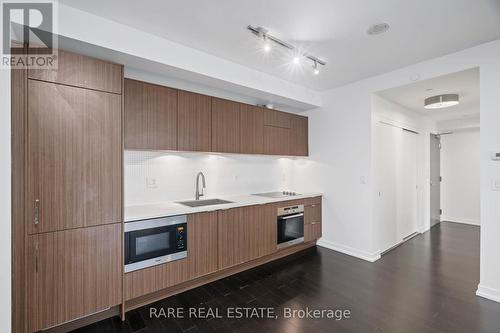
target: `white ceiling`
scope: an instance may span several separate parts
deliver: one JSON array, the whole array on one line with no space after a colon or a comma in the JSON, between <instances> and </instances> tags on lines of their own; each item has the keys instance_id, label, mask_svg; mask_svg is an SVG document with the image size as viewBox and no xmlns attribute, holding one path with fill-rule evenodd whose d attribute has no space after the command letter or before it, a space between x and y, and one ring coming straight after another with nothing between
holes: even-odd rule
<instances>
[{"instance_id":1,"label":"white ceiling","mask_svg":"<svg viewBox=\"0 0 500 333\"><path fill-rule=\"evenodd\" d=\"M378 93L378 95L411 110L430 117L437 121L443 121L472 118L478 118L480 111L480 92L479 69L477 68L467 70L414 83L408 85L387 90ZM459 94L459 104L450 108L428 110L423 107L425 98L443 94Z\"/></svg>"},{"instance_id":2,"label":"white ceiling","mask_svg":"<svg viewBox=\"0 0 500 333\"><path fill-rule=\"evenodd\" d=\"M272 0L255 0L251 1L235 0L184 0L180 1L146 0L139 1L125 0L59 0L65 4L101 16L241 64L318 90L325 90L412 64L500 38L500 0L424 0L412 1L390 0ZM268 27L270 33L286 41L290 42L327 61L327 65L318 76L312 75L309 62L297 67L290 66L290 55L275 47L270 55L265 56L258 46L258 39L245 29L249 25ZM392 28L385 34L369 37L365 32L370 25L386 21Z\"/></svg>"}]
</instances>

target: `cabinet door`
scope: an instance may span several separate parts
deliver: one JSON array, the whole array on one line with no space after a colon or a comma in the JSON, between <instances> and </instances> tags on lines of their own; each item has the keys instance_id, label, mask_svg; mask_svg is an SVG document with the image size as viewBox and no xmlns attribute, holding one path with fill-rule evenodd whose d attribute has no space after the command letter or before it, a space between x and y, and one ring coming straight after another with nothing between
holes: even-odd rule
<instances>
[{"instance_id":1,"label":"cabinet door","mask_svg":"<svg viewBox=\"0 0 500 333\"><path fill-rule=\"evenodd\" d=\"M278 127L286 128L290 128L291 126L291 115L288 113L280 111L274 110L265 109L264 112L264 125Z\"/></svg>"},{"instance_id":2,"label":"cabinet door","mask_svg":"<svg viewBox=\"0 0 500 333\"><path fill-rule=\"evenodd\" d=\"M92 89L120 94L122 93L122 86L123 66L98 59L58 49L57 52L57 59L58 65L56 69L29 69L28 74L29 78L79 87ZM36 48L32 48L29 52L36 52Z\"/></svg>"},{"instance_id":3,"label":"cabinet door","mask_svg":"<svg viewBox=\"0 0 500 333\"><path fill-rule=\"evenodd\" d=\"M108 225L76 229L32 235L28 237L29 251L29 264L28 268L29 280L29 322L30 332L38 331L50 327L115 306L121 303L122 295L122 232L121 223Z\"/></svg>"},{"instance_id":4,"label":"cabinet door","mask_svg":"<svg viewBox=\"0 0 500 333\"><path fill-rule=\"evenodd\" d=\"M202 276L217 271L218 267L217 252L217 212L208 212L188 215L188 257L183 259L136 271L125 274L124 282L125 284L125 299L130 300Z\"/></svg>"},{"instance_id":5,"label":"cabinet door","mask_svg":"<svg viewBox=\"0 0 500 333\"><path fill-rule=\"evenodd\" d=\"M240 103L216 98L212 98L212 129L211 127L212 135L212 151L216 152L235 153L240 153Z\"/></svg>"},{"instance_id":6,"label":"cabinet door","mask_svg":"<svg viewBox=\"0 0 500 333\"><path fill-rule=\"evenodd\" d=\"M121 222L122 203L122 164L121 95L113 94L28 79L28 151L27 216L29 234L103 224Z\"/></svg>"},{"instance_id":7,"label":"cabinet door","mask_svg":"<svg viewBox=\"0 0 500 333\"><path fill-rule=\"evenodd\" d=\"M195 93L184 91L178 91L178 150L183 151L198 151L209 152L211 149L211 97Z\"/></svg>"},{"instance_id":8,"label":"cabinet door","mask_svg":"<svg viewBox=\"0 0 500 333\"><path fill-rule=\"evenodd\" d=\"M243 104L241 104L240 121L240 131L241 153L250 154L264 154L264 110L259 107Z\"/></svg>"},{"instance_id":9,"label":"cabinet door","mask_svg":"<svg viewBox=\"0 0 500 333\"><path fill-rule=\"evenodd\" d=\"M322 211L321 198L314 198L306 200L312 203L305 206L304 219L304 241L307 242L318 239L322 236Z\"/></svg>"},{"instance_id":10,"label":"cabinet door","mask_svg":"<svg viewBox=\"0 0 500 333\"><path fill-rule=\"evenodd\" d=\"M286 128L270 126L264 126L264 154L277 155L290 155L290 129Z\"/></svg>"},{"instance_id":11,"label":"cabinet door","mask_svg":"<svg viewBox=\"0 0 500 333\"><path fill-rule=\"evenodd\" d=\"M322 221L322 210L321 203L317 204L314 204L306 206L305 205L304 219L304 224L321 223Z\"/></svg>"},{"instance_id":12,"label":"cabinet door","mask_svg":"<svg viewBox=\"0 0 500 333\"><path fill-rule=\"evenodd\" d=\"M177 150L177 90L161 86L128 79L124 79L124 135L125 149L173 150Z\"/></svg>"},{"instance_id":13,"label":"cabinet door","mask_svg":"<svg viewBox=\"0 0 500 333\"><path fill-rule=\"evenodd\" d=\"M299 156L308 156L308 118L303 116L290 115L291 119L290 142L290 155Z\"/></svg>"},{"instance_id":14,"label":"cabinet door","mask_svg":"<svg viewBox=\"0 0 500 333\"><path fill-rule=\"evenodd\" d=\"M218 251L219 269L227 268L273 253L276 249L276 208L272 205L264 206L252 206L219 211L218 222Z\"/></svg>"},{"instance_id":15,"label":"cabinet door","mask_svg":"<svg viewBox=\"0 0 500 333\"><path fill-rule=\"evenodd\" d=\"M307 242L319 239L322 235L322 225L323 224L314 222L314 223L309 224L304 226L304 242Z\"/></svg>"}]
</instances>

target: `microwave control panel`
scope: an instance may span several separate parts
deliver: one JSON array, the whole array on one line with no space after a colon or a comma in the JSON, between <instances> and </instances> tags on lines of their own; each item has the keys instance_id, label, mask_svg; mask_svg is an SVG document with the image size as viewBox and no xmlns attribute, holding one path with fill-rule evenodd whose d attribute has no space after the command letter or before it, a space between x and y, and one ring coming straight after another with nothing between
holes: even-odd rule
<instances>
[{"instance_id":1,"label":"microwave control panel","mask_svg":"<svg viewBox=\"0 0 500 333\"><path fill-rule=\"evenodd\" d=\"M177 250L182 250L186 248L186 227L184 226L180 226L176 228L176 244Z\"/></svg>"}]
</instances>

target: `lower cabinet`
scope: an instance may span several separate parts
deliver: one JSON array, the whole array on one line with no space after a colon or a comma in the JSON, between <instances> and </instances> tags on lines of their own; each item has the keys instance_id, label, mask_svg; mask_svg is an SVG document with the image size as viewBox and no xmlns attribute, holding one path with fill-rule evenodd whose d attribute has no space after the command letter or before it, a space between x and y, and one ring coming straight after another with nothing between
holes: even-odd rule
<instances>
[{"instance_id":1,"label":"lower cabinet","mask_svg":"<svg viewBox=\"0 0 500 333\"><path fill-rule=\"evenodd\" d=\"M126 273L124 281L125 287L125 301L151 293L217 271L218 267L217 256L217 212L208 212L188 215L188 256L187 258L140 270Z\"/></svg>"},{"instance_id":2,"label":"lower cabinet","mask_svg":"<svg viewBox=\"0 0 500 333\"><path fill-rule=\"evenodd\" d=\"M276 219L276 205L268 204L270 205L251 206L218 211L218 250L219 270L224 269L267 255L271 254L277 250L276 241L277 234Z\"/></svg>"},{"instance_id":3,"label":"lower cabinet","mask_svg":"<svg viewBox=\"0 0 500 333\"><path fill-rule=\"evenodd\" d=\"M38 331L103 310L121 303L122 297L122 230L121 223L107 225L73 229L69 230L45 233L29 236L29 262L28 269L29 275L29 324L30 332Z\"/></svg>"},{"instance_id":4,"label":"lower cabinet","mask_svg":"<svg viewBox=\"0 0 500 333\"><path fill-rule=\"evenodd\" d=\"M304 241L307 242L318 239L322 236L322 212L321 197L313 198L308 200L304 208Z\"/></svg>"}]
</instances>

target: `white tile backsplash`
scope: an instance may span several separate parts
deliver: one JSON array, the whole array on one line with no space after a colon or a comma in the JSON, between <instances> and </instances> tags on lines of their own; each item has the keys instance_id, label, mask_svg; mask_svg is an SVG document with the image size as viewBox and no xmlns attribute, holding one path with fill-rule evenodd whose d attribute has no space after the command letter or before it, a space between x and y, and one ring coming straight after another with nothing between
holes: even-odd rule
<instances>
[{"instance_id":1,"label":"white tile backsplash","mask_svg":"<svg viewBox=\"0 0 500 333\"><path fill-rule=\"evenodd\" d=\"M205 174L207 187L205 193L207 197L214 197L218 195L229 195L270 191L286 189L291 189L294 159L290 158L255 155L231 155L223 154L162 152L136 151L125 151L124 158L125 186L125 206L194 198L195 188L195 176L200 170Z\"/></svg>"}]
</instances>

